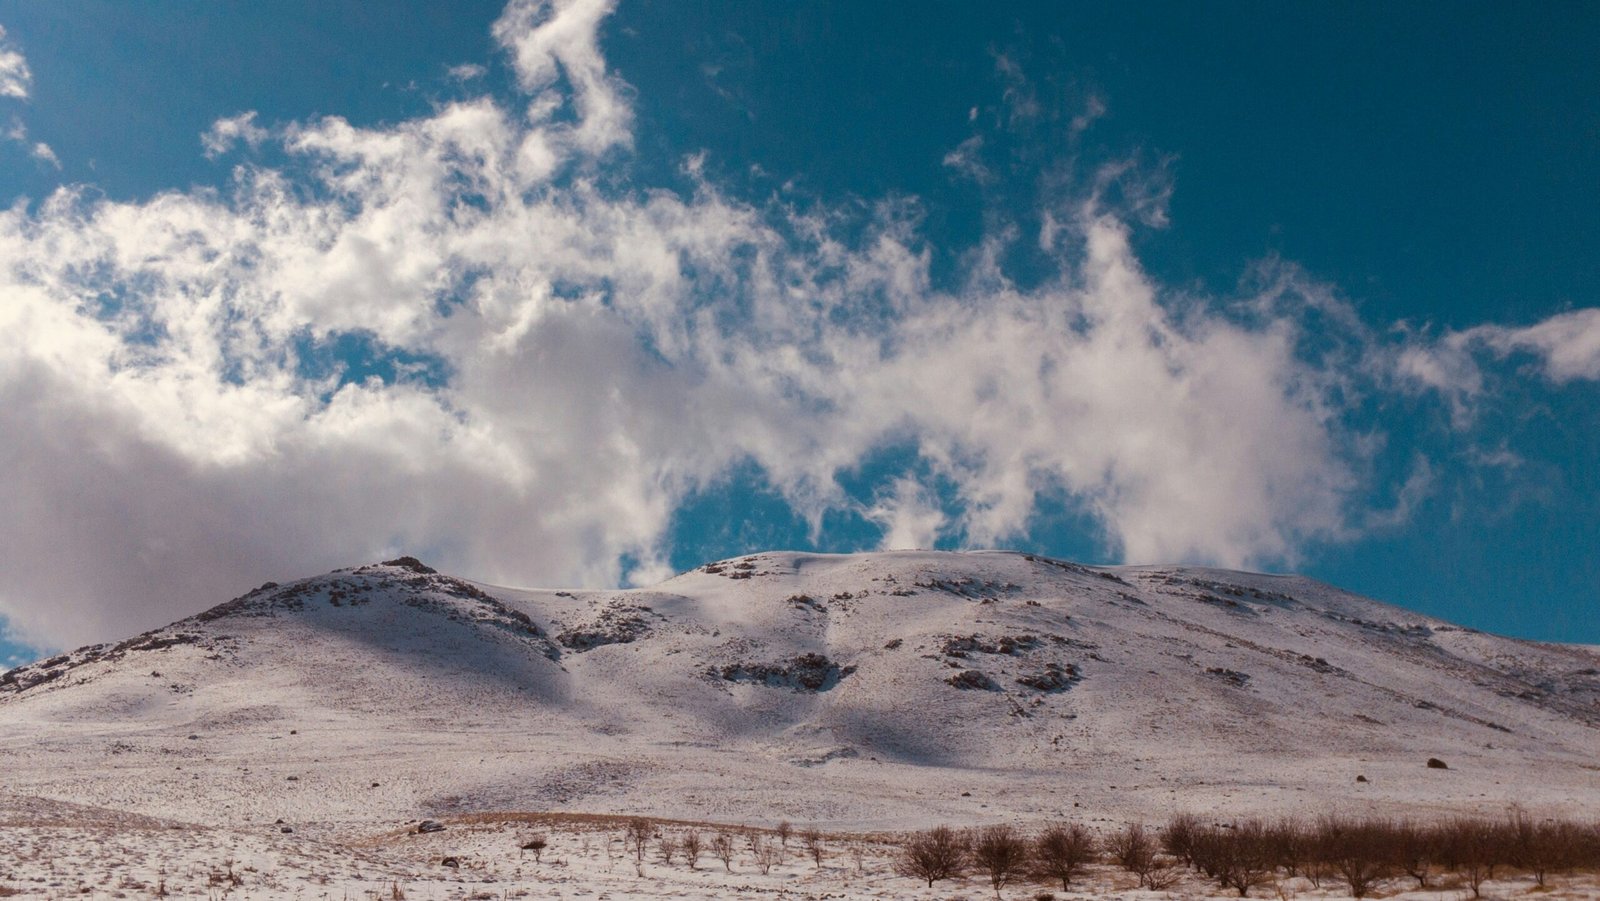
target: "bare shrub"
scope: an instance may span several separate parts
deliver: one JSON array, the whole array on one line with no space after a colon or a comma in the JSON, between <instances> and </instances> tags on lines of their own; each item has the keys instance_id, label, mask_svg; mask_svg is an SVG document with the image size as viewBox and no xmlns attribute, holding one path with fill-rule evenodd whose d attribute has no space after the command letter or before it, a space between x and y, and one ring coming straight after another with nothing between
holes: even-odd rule
<instances>
[{"instance_id":1,"label":"bare shrub","mask_svg":"<svg viewBox=\"0 0 1600 901\"><path fill-rule=\"evenodd\" d=\"M650 821L641 817L629 818L625 826L625 844L634 850L636 862L642 862L647 844L654 834L654 828Z\"/></svg>"},{"instance_id":2,"label":"bare shrub","mask_svg":"<svg viewBox=\"0 0 1600 901\"><path fill-rule=\"evenodd\" d=\"M1226 878L1219 880L1223 886L1236 890L1241 898L1246 897L1250 889L1268 884L1275 873L1270 832L1260 820L1248 820L1237 824L1227 833L1226 843L1231 846L1231 860Z\"/></svg>"},{"instance_id":3,"label":"bare shrub","mask_svg":"<svg viewBox=\"0 0 1600 901\"><path fill-rule=\"evenodd\" d=\"M1178 880L1179 876L1173 865L1172 860L1159 854L1157 841L1152 834L1139 824L1129 824L1106 839L1105 849L1109 857L1122 868L1137 876L1141 887L1157 890L1168 888Z\"/></svg>"},{"instance_id":4,"label":"bare shrub","mask_svg":"<svg viewBox=\"0 0 1600 901\"><path fill-rule=\"evenodd\" d=\"M1581 845L1581 830L1567 822L1535 821L1521 808L1513 807L1506 828L1510 840L1509 857L1512 865L1533 875L1537 886L1544 888L1549 873L1573 868L1577 864Z\"/></svg>"},{"instance_id":5,"label":"bare shrub","mask_svg":"<svg viewBox=\"0 0 1600 901\"><path fill-rule=\"evenodd\" d=\"M1303 823L1292 817L1283 817L1268 825L1266 839L1271 859L1274 865L1291 877L1301 875L1314 865L1310 860L1309 837Z\"/></svg>"},{"instance_id":6,"label":"bare shrub","mask_svg":"<svg viewBox=\"0 0 1600 901\"><path fill-rule=\"evenodd\" d=\"M807 828L799 835L802 845L806 852L813 860L816 867L820 869L826 853L823 836L821 832L815 828Z\"/></svg>"},{"instance_id":7,"label":"bare shrub","mask_svg":"<svg viewBox=\"0 0 1600 901\"><path fill-rule=\"evenodd\" d=\"M541 861L542 853L548 846L548 841L543 833L535 833L524 839L520 844L519 856L528 852L535 853L536 864Z\"/></svg>"},{"instance_id":8,"label":"bare shrub","mask_svg":"<svg viewBox=\"0 0 1600 901\"><path fill-rule=\"evenodd\" d=\"M1181 861L1187 866L1194 867L1192 851L1194 838L1201 827L1199 819L1192 813L1182 813L1173 816L1162 830L1160 837L1161 846L1168 854Z\"/></svg>"},{"instance_id":9,"label":"bare shrub","mask_svg":"<svg viewBox=\"0 0 1600 901\"><path fill-rule=\"evenodd\" d=\"M663 834L658 842L657 849L660 862L664 865L671 865L677 855L679 846L676 840L671 836Z\"/></svg>"},{"instance_id":10,"label":"bare shrub","mask_svg":"<svg viewBox=\"0 0 1600 901\"><path fill-rule=\"evenodd\" d=\"M731 835L725 831L720 831L711 839L710 846L711 853L725 865L725 870L731 874L731 863L735 853L734 841Z\"/></svg>"},{"instance_id":11,"label":"bare shrub","mask_svg":"<svg viewBox=\"0 0 1600 901\"><path fill-rule=\"evenodd\" d=\"M766 848L770 847L776 850L777 858L777 863L781 863L783 858L783 851L782 847L769 841L767 836L758 830L750 829L745 832L745 839L748 851L753 858L761 856Z\"/></svg>"},{"instance_id":12,"label":"bare shrub","mask_svg":"<svg viewBox=\"0 0 1600 901\"><path fill-rule=\"evenodd\" d=\"M1154 856L1155 847L1144 827L1138 824L1129 824L1107 838L1105 844L1105 851L1114 862L1125 870L1137 874L1148 864L1148 860Z\"/></svg>"},{"instance_id":13,"label":"bare shrub","mask_svg":"<svg viewBox=\"0 0 1600 901\"><path fill-rule=\"evenodd\" d=\"M788 841L793 833L793 826L789 821L785 820L778 824L775 831L780 841L782 848L786 849Z\"/></svg>"},{"instance_id":14,"label":"bare shrub","mask_svg":"<svg viewBox=\"0 0 1600 901\"><path fill-rule=\"evenodd\" d=\"M1593 872L1600 871L1600 823L1591 823L1586 825L1570 824L1574 842L1571 869Z\"/></svg>"},{"instance_id":15,"label":"bare shrub","mask_svg":"<svg viewBox=\"0 0 1600 901\"><path fill-rule=\"evenodd\" d=\"M1063 891L1070 889L1072 880L1078 877L1095 857L1095 846L1093 837L1087 828L1077 823L1050 825L1035 841L1033 854L1036 873L1039 877L1054 880L1061 880Z\"/></svg>"},{"instance_id":16,"label":"bare shrub","mask_svg":"<svg viewBox=\"0 0 1600 901\"><path fill-rule=\"evenodd\" d=\"M1235 889L1241 898L1247 896L1250 889L1267 884L1276 871L1273 832L1259 820L1251 820L1225 827L1207 826L1197 828L1191 837L1190 848L1196 868L1223 888Z\"/></svg>"},{"instance_id":17,"label":"bare shrub","mask_svg":"<svg viewBox=\"0 0 1600 901\"><path fill-rule=\"evenodd\" d=\"M1002 888L1009 884L1026 871L1029 855L1029 844L1008 825L991 825L979 831L972 843L971 856L978 869L986 874L998 900Z\"/></svg>"},{"instance_id":18,"label":"bare shrub","mask_svg":"<svg viewBox=\"0 0 1600 901\"><path fill-rule=\"evenodd\" d=\"M682 837L682 852L690 869L695 869L704 849L701 834L697 831L691 830Z\"/></svg>"},{"instance_id":19,"label":"bare shrub","mask_svg":"<svg viewBox=\"0 0 1600 901\"><path fill-rule=\"evenodd\" d=\"M1346 882L1353 897L1359 899L1367 897L1378 882L1388 874L1391 855L1387 843L1387 830L1375 821L1361 821L1334 816L1319 819L1315 838L1316 856Z\"/></svg>"},{"instance_id":20,"label":"bare shrub","mask_svg":"<svg viewBox=\"0 0 1600 901\"><path fill-rule=\"evenodd\" d=\"M773 867L782 863L784 855L780 844L765 840L756 835L756 840L752 842L752 850L754 862L763 875L769 874Z\"/></svg>"},{"instance_id":21,"label":"bare shrub","mask_svg":"<svg viewBox=\"0 0 1600 901\"><path fill-rule=\"evenodd\" d=\"M1417 882L1417 889L1428 889L1428 880L1432 866L1437 862L1439 854L1439 830L1407 820L1390 823L1390 845L1393 860L1398 869Z\"/></svg>"},{"instance_id":22,"label":"bare shrub","mask_svg":"<svg viewBox=\"0 0 1600 901\"><path fill-rule=\"evenodd\" d=\"M1188 838L1188 849L1193 868L1211 879L1218 879L1226 864L1219 831L1214 826L1202 826L1194 829Z\"/></svg>"},{"instance_id":23,"label":"bare shrub","mask_svg":"<svg viewBox=\"0 0 1600 901\"><path fill-rule=\"evenodd\" d=\"M1450 821L1439 830L1440 839L1451 869L1458 874L1471 890L1474 897L1481 897L1483 885L1494 878L1495 869L1506 863L1515 839L1504 825L1468 817L1459 817Z\"/></svg>"},{"instance_id":24,"label":"bare shrub","mask_svg":"<svg viewBox=\"0 0 1600 901\"><path fill-rule=\"evenodd\" d=\"M942 825L929 830L904 836L895 855L895 870L901 875L926 881L931 890L935 881L961 876L967 844L963 836L948 826Z\"/></svg>"},{"instance_id":25,"label":"bare shrub","mask_svg":"<svg viewBox=\"0 0 1600 901\"><path fill-rule=\"evenodd\" d=\"M1152 859L1151 868L1142 876L1145 887L1155 891L1166 891L1178 883L1182 877L1182 870L1177 867L1174 860L1168 857L1158 855Z\"/></svg>"}]
</instances>

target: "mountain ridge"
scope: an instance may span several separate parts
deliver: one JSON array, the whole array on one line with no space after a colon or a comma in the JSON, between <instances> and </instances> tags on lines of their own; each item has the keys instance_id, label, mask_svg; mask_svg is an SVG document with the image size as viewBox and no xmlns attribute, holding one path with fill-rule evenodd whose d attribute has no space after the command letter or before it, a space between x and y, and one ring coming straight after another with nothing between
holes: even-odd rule
<instances>
[{"instance_id":1,"label":"mountain ridge","mask_svg":"<svg viewBox=\"0 0 1600 901\"><path fill-rule=\"evenodd\" d=\"M1011 552L894 552L845 556L771 552L709 563L649 588L603 591L501 588L454 578L407 557L260 588L197 615L118 643L87 647L0 675L0 749L33 741L35 764L13 781L33 794L77 803L100 796L93 780L51 771L110 764L157 779L150 787L122 777L117 789L139 813L205 820L207 806L280 817L261 772L302 781L326 766L330 791L310 805L320 823L476 809L563 809L704 818L757 814L867 827L905 824L927 815L970 821L1086 809L1107 816L1159 818L1189 804L1281 813L1313 801L1387 809L1469 810L1520 801L1562 806L1600 795L1600 654L1589 648L1495 637L1299 577L1173 566L1095 567ZM225 773L248 784L237 791L209 783ZM1451 770L1426 771L1427 757L1449 759Z\"/></svg>"}]
</instances>

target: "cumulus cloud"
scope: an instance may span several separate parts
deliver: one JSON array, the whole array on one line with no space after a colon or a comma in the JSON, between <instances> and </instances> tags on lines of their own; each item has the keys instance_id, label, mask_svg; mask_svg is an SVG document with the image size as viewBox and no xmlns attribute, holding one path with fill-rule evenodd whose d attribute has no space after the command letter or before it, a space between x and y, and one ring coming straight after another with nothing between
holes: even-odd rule
<instances>
[{"instance_id":1,"label":"cumulus cloud","mask_svg":"<svg viewBox=\"0 0 1600 901\"><path fill-rule=\"evenodd\" d=\"M31 71L23 54L7 40L5 28L0 27L0 96L23 100L28 98L32 83Z\"/></svg>"},{"instance_id":2,"label":"cumulus cloud","mask_svg":"<svg viewBox=\"0 0 1600 901\"><path fill-rule=\"evenodd\" d=\"M492 31L518 74L521 109L481 96L441 106L422 118L363 129L336 117L267 129L246 112L208 130L204 149L220 154L239 141L281 147L288 165L241 164L230 187L118 202L78 188L0 214L0 609L20 637L46 646L105 639L194 612L258 583L409 550L472 577L508 584L614 584L663 574L673 513L686 497L751 464L811 523L843 509L882 526L884 546L1003 543L1027 532L1040 496L1065 497L1099 520L1110 551L1132 561L1195 560L1234 565L1292 559L1308 541L1342 538L1359 526L1360 454L1341 423L1357 372L1370 365L1370 335L1356 334L1351 350L1308 350L1308 320L1360 325L1339 302L1288 277L1241 301L1173 295L1141 268L1130 239L1152 191L1124 190L1120 209L1095 192L1048 210L1055 275L1023 288L1003 272L1004 232L971 253L966 278L938 284L913 201L885 203L859 221L829 207L736 200L688 163L693 188L679 193L630 183L623 152L633 143L629 88L607 70L596 33L608 3L513 0ZM865 502L850 498L838 478L887 450L915 459ZM1422 469L1399 499L1409 505L1427 481ZM1507 346L1544 347L1544 332Z\"/></svg>"}]
</instances>

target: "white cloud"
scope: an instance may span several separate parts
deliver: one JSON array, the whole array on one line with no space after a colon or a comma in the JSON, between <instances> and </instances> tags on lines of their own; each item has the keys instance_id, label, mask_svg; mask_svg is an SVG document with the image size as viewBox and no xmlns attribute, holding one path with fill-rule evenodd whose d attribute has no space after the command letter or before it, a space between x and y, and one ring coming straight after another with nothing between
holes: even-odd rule
<instances>
[{"instance_id":1,"label":"white cloud","mask_svg":"<svg viewBox=\"0 0 1600 901\"><path fill-rule=\"evenodd\" d=\"M216 120L208 130L201 135L201 142L206 156L213 159L231 150L238 143L242 141L253 150L269 137L268 131L255 124L257 113L253 111L245 111L234 116Z\"/></svg>"},{"instance_id":2,"label":"white cloud","mask_svg":"<svg viewBox=\"0 0 1600 901\"><path fill-rule=\"evenodd\" d=\"M465 63L448 68L447 73L453 79L464 82L482 78L487 74L487 68L482 65L471 63Z\"/></svg>"},{"instance_id":3,"label":"white cloud","mask_svg":"<svg viewBox=\"0 0 1600 901\"><path fill-rule=\"evenodd\" d=\"M521 87L531 94L560 89L557 82L564 81L567 89L560 96L574 107L579 125L560 135L591 155L612 147L631 145L632 108L626 99L627 86L608 71L598 45L598 25L612 11L614 0L512 0L492 29L496 40L509 51ZM546 109L536 103L534 110Z\"/></svg>"},{"instance_id":4,"label":"white cloud","mask_svg":"<svg viewBox=\"0 0 1600 901\"><path fill-rule=\"evenodd\" d=\"M926 549L934 547L948 520L936 496L913 478L903 477L895 480L891 491L881 498L875 506L866 512L867 517L883 526L884 533L879 546L883 550Z\"/></svg>"},{"instance_id":5,"label":"white cloud","mask_svg":"<svg viewBox=\"0 0 1600 901\"><path fill-rule=\"evenodd\" d=\"M28 128L21 118L13 117L0 134L0 139L25 146L33 159L51 166L58 171L62 168L61 162L51 147L46 142L30 141Z\"/></svg>"},{"instance_id":6,"label":"white cloud","mask_svg":"<svg viewBox=\"0 0 1600 901\"><path fill-rule=\"evenodd\" d=\"M33 158L49 165L59 171L63 168L60 160L49 145L43 142L35 142L30 152Z\"/></svg>"},{"instance_id":7,"label":"white cloud","mask_svg":"<svg viewBox=\"0 0 1600 901\"><path fill-rule=\"evenodd\" d=\"M1527 327L1481 326L1464 333L1466 340L1481 343L1502 357L1517 352L1531 353L1538 358L1544 375L1555 383L1600 379L1600 308L1586 308L1559 314Z\"/></svg>"},{"instance_id":8,"label":"white cloud","mask_svg":"<svg viewBox=\"0 0 1600 901\"><path fill-rule=\"evenodd\" d=\"M1445 333L1437 337L1412 334L1397 356L1395 372L1405 385L1437 392L1451 404L1453 422L1462 429L1473 423L1477 405L1490 388L1490 377L1485 370L1486 363L1525 354L1533 358L1533 369L1553 384L1600 380L1600 308L1585 308L1557 314L1528 326L1518 327L1490 324Z\"/></svg>"},{"instance_id":9,"label":"white cloud","mask_svg":"<svg viewBox=\"0 0 1600 901\"><path fill-rule=\"evenodd\" d=\"M29 96L32 83L32 74L24 55L7 40L5 28L0 27L0 97L7 97L25 101Z\"/></svg>"},{"instance_id":10,"label":"white cloud","mask_svg":"<svg viewBox=\"0 0 1600 901\"><path fill-rule=\"evenodd\" d=\"M25 640L47 646L109 638L195 611L259 582L409 551L471 576L509 584L616 584L626 556L641 579L664 572L671 513L688 494L751 462L813 523L829 510L850 509L882 524L885 545L930 544L943 535L986 546L1025 532L1041 493L1068 497L1098 518L1112 547L1130 561L1199 560L1235 565L1292 558L1307 541L1349 535L1360 480L1340 420L1352 359L1301 353L1306 310L1336 321L1349 311L1285 278L1241 313L1224 301L1171 296L1139 266L1124 219L1093 202L1049 210L1057 275L1035 289L1014 286L998 265L1004 234L979 248L965 285L937 288L913 203L883 203L865 224L825 206L811 213L729 199L691 162L689 195L626 184L601 162L632 142L628 89L606 69L596 38L607 4L516 2L494 27L526 93L524 111L473 98L391 126L361 128L334 117L267 132L247 113L216 123L205 148L219 154L236 142L278 141L295 164L282 170L244 164L229 191L172 192L130 203L64 188L38 207L0 211L0 553L0 609ZM358 334L374 355L423 360L436 377L348 380L315 365L321 347ZM917 478L898 473L869 510L848 499L835 477L894 447L915 450ZM1135 189L1128 216L1151 219Z\"/></svg>"},{"instance_id":11,"label":"white cloud","mask_svg":"<svg viewBox=\"0 0 1600 901\"><path fill-rule=\"evenodd\" d=\"M981 159L983 140L981 135L974 135L946 154L942 161L943 165L980 184L989 182L993 176Z\"/></svg>"}]
</instances>

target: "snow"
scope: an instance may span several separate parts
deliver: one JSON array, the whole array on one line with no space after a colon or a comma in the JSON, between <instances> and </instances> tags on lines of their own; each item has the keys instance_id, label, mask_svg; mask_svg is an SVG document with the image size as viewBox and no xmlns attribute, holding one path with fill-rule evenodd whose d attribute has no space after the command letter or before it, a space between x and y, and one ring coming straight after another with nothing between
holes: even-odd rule
<instances>
[{"instance_id":1,"label":"snow","mask_svg":"<svg viewBox=\"0 0 1600 901\"><path fill-rule=\"evenodd\" d=\"M620 591L511 590L453 579L411 562L355 568L259 590L211 611L123 643L84 649L0 676L0 753L7 760L0 815L38 842L91 841L192 869L233 857L265 872L371 871L344 889L379 892L390 882L433 885L429 857L450 845L487 867L502 889L518 879L499 850L519 826L500 814L633 815L766 828L783 819L840 833L1073 818L1101 827L1134 819L1158 824L1180 809L1229 816L1323 812L1498 815L1513 801L1545 815L1589 816L1600 796L1600 654L1593 648L1520 641L1474 632L1301 578L1188 567L1094 568L1013 553L897 552L865 555L759 554L709 565L648 589ZM923 897L909 880L806 882L800 867L746 889L678 866L651 869L690 898L787 890ZM571 885L628 898L643 877L601 855L598 832L585 853L564 844L557 856ZM407 836L406 827L425 817L456 824L441 836ZM559 842L583 840L569 825Z\"/></svg>"}]
</instances>

